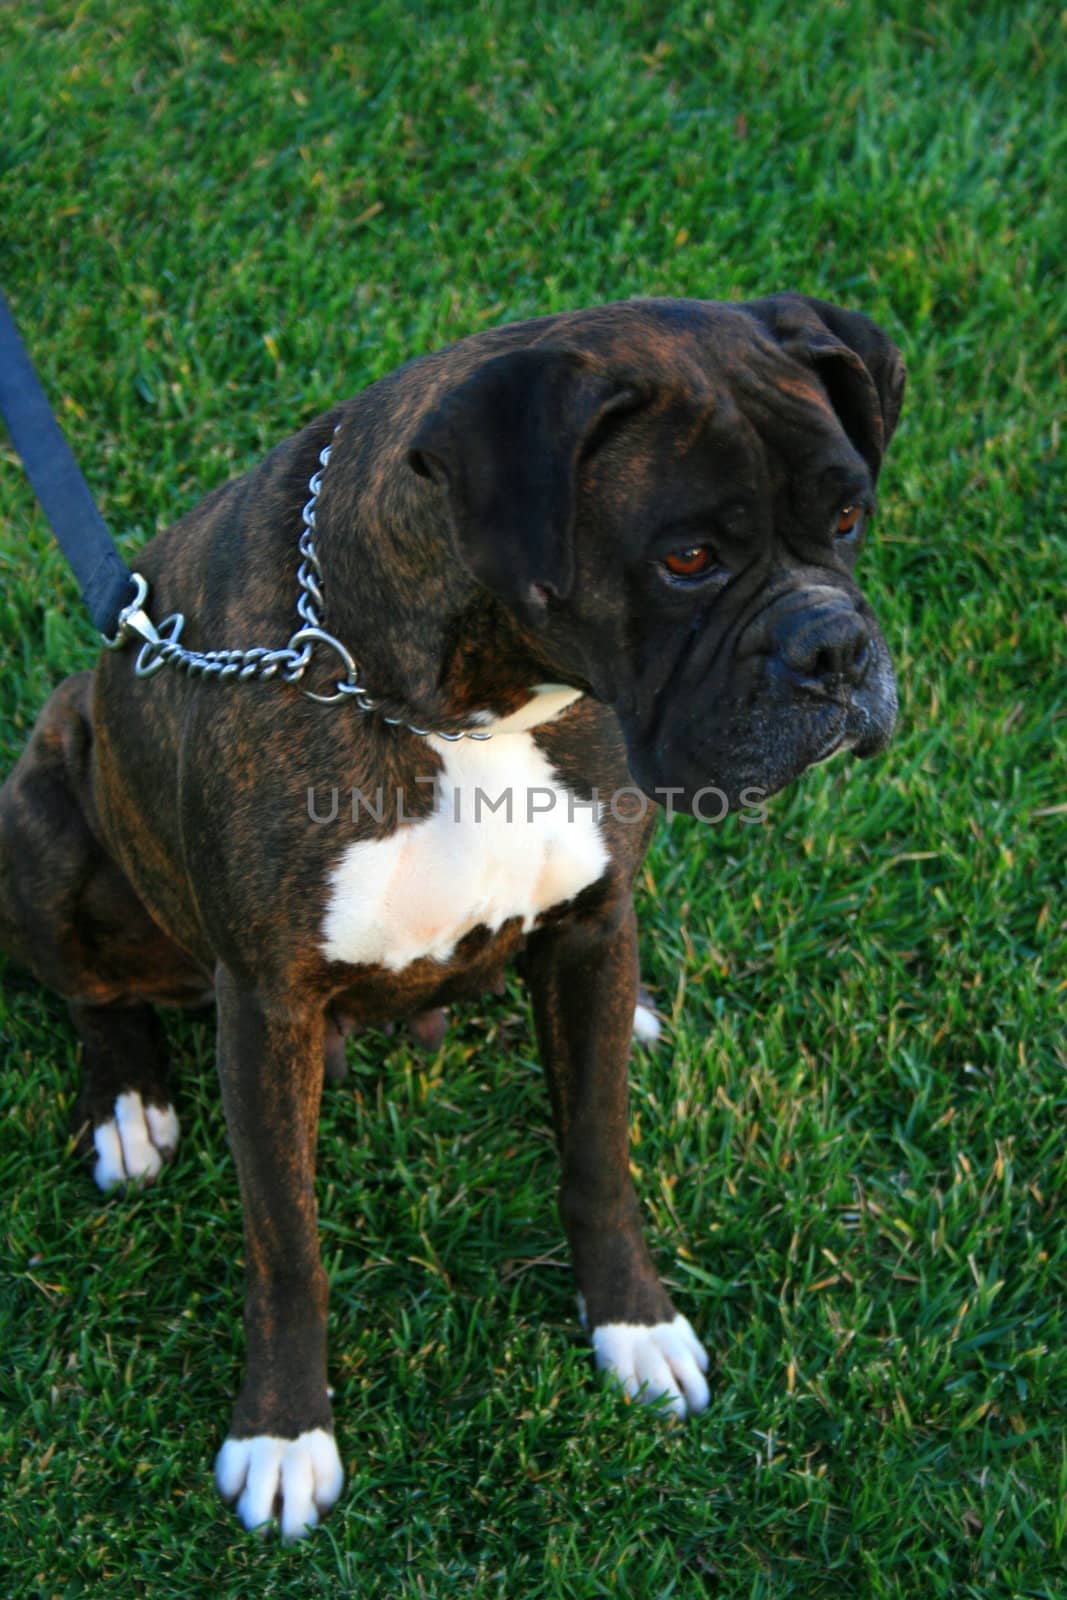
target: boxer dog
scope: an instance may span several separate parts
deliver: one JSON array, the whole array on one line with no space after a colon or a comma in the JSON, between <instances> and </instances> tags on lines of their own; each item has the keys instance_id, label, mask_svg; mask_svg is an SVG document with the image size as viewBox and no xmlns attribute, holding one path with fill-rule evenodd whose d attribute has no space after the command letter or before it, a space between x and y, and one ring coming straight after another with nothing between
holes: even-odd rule
<instances>
[{"instance_id":1,"label":"boxer dog","mask_svg":"<svg viewBox=\"0 0 1067 1600\"><path fill-rule=\"evenodd\" d=\"M151 1179L173 1155L178 1135L156 1007L217 1004L219 1078L245 1218L247 1371L216 1466L217 1486L248 1528L276 1519L285 1538L305 1533L338 1497L342 1483L326 1372L326 1281L316 1241L315 1148L324 1066L346 1028L416 1017L482 994L519 957L529 989L562 1164L561 1210L595 1358L631 1393L691 1414L707 1404L706 1352L662 1286L644 1243L628 1165L627 1066L638 979L632 886L658 803L708 816L758 802L839 749L870 756L889 741L897 706L887 645L852 574L905 384L899 351L866 317L793 293L737 304L659 299L614 304L486 330L409 364L314 421L244 476L218 489L140 553L153 618L183 612L186 650L255 649L227 674L194 670L157 648L116 650L57 688L0 796L0 946L65 998L84 1049L83 1113L100 1186ZM296 597L313 599L310 631L299 632ZM326 794L345 796L325 825Z\"/></svg>"}]
</instances>

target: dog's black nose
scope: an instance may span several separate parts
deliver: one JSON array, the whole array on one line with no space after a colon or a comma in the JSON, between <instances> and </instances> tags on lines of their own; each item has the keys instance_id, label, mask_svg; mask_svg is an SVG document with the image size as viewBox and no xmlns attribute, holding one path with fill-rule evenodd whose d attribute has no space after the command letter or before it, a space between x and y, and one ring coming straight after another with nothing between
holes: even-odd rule
<instances>
[{"instance_id":1,"label":"dog's black nose","mask_svg":"<svg viewBox=\"0 0 1067 1600\"><path fill-rule=\"evenodd\" d=\"M787 618L778 639L778 657L798 685L828 691L860 687L868 671L872 654L871 637L865 622L852 607L831 607L816 605L797 611Z\"/></svg>"}]
</instances>

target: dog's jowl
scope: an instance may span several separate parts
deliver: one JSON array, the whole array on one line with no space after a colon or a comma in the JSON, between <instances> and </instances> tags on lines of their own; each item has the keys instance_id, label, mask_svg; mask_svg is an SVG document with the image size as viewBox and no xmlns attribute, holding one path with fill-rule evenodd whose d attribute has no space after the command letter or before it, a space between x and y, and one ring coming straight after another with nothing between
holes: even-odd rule
<instances>
[{"instance_id":1,"label":"dog's jowl","mask_svg":"<svg viewBox=\"0 0 1067 1600\"><path fill-rule=\"evenodd\" d=\"M172 658L144 677L129 647L57 688L0 796L0 944L65 999L83 1044L85 1144L101 1187L154 1178L179 1139L156 1007L217 1004L219 1075L245 1218L247 1368L215 1474L247 1527L277 1518L286 1537L313 1526L342 1490L327 1377L327 1290L316 1239L315 1141L325 1063L338 1067L345 1030L407 1017L430 1038L441 1006L485 993L517 958L529 986L562 1166L561 1206L586 1326L599 1364L642 1398L664 1397L680 1416L707 1404L706 1352L661 1285L642 1237L627 1155L627 1060L639 989L632 887L658 802L706 816L764 799L833 751L877 752L891 735L897 702L887 647L853 575L881 463L900 410L904 369L894 345L863 316L789 293L744 304L656 300L611 305L485 331L405 367L314 421L245 476L217 490L140 554L154 619L184 613L183 648L284 647L301 627L295 601L312 594L320 627L304 630L303 677L260 668L224 684ZM308 796L343 794L324 822Z\"/></svg>"}]
</instances>

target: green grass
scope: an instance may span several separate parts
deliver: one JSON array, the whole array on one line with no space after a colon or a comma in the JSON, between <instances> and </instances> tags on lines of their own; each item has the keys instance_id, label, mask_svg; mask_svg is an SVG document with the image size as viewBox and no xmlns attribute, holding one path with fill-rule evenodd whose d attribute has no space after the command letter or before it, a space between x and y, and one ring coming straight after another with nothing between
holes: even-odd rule
<instances>
[{"instance_id":1,"label":"green grass","mask_svg":"<svg viewBox=\"0 0 1067 1600\"><path fill-rule=\"evenodd\" d=\"M858 3L365 4L28 2L0 11L0 276L109 524L130 549L313 414L417 353L491 322L638 293L733 297L797 287L867 310L904 346L912 381L864 574L900 670L901 731L879 761L819 769L774 803L768 826L661 828L641 893L644 968L671 1022L666 1044L634 1059L634 1162L657 1259L713 1352L711 1409L685 1430L625 1405L595 1382L580 1338L554 1201L556 1162L522 990L460 1016L431 1064L384 1038L359 1043L347 1085L328 1094L321 1150L322 1242L333 1285L330 1350L347 1494L315 1538L290 1550L245 1534L216 1503L209 1475L241 1364L239 1213L204 1022L174 1024L184 1142L176 1165L151 1193L102 1203L70 1152L76 1052L56 1002L12 980L0 1005L5 1280L0 1335L0 1594L22 1597L234 1596L859 1597L889 1600L1067 1596L1064 774L1064 487L1057 400L1064 393L1064 16L1056 4ZM94 655L73 585L5 445L0 492L0 772L14 760L51 685Z\"/></svg>"}]
</instances>

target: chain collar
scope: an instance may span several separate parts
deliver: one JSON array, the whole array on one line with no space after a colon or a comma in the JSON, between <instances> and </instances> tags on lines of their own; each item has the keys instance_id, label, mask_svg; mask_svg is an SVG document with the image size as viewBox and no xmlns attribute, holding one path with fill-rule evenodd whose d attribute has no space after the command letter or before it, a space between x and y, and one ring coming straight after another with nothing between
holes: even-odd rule
<instances>
[{"instance_id":1,"label":"chain collar","mask_svg":"<svg viewBox=\"0 0 1067 1600\"><path fill-rule=\"evenodd\" d=\"M189 649L179 642L185 619L183 613L172 613L156 629L144 609L149 587L141 574L132 573L136 589L135 598L120 614L114 638L103 640L111 649L122 646L135 634L143 640L133 667L137 677L148 678L167 665L196 676L224 681L278 678L295 685L304 677L316 646L331 649L340 661L342 672L330 694L319 694L305 688L301 691L310 699L322 704L354 703L361 713L379 712L379 706L360 683L356 662L344 644L324 628L323 576L314 542L316 504L340 423L330 441L319 454L319 466L308 481L309 498L301 512L303 527L297 544L301 560L296 574L299 587L296 609L300 624L282 649L262 647L234 648L202 652ZM422 738L433 737L452 742L467 738L483 742L493 737L490 731L441 732L423 728L380 713L387 724L402 727Z\"/></svg>"}]
</instances>

